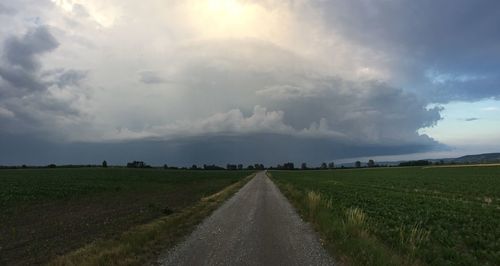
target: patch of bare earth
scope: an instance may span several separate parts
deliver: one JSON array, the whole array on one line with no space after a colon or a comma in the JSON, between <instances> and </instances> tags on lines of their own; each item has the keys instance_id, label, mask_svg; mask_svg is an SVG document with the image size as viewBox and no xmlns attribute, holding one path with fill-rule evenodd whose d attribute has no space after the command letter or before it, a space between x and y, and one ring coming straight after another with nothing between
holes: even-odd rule
<instances>
[{"instance_id":1,"label":"patch of bare earth","mask_svg":"<svg viewBox=\"0 0 500 266\"><path fill-rule=\"evenodd\" d=\"M126 194L119 193L109 194L62 202L58 201L20 206L4 210L0 216L0 265L31 265L44 263L58 255L64 254L99 238L112 237L124 231L133 226L144 223L161 216L180 209L196 201L188 189L182 189L174 192L164 193L154 192Z\"/></svg>"}]
</instances>

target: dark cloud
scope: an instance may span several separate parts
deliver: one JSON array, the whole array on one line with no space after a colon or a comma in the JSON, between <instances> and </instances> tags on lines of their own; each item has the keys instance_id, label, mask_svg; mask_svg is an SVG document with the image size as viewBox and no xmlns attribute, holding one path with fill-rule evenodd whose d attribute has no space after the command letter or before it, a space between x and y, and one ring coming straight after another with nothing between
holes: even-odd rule
<instances>
[{"instance_id":1,"label":"dark cloud","mask_svg":"<svg viewBox=\"0 0 500 266\"><path fill-rule=\"evenodd\" d=\"M17 95L23 95L30 92L38 91L42 91L46 89L46 85L39 78L38 73L31 72L19 67L9 67L11 68L0 67L0 77L7 82L9 86L6 88L11 88L9 90L5 89L4 94Z\"/></svg>"},{"instance_id":2,"label":"dark cloud","mask_svg":"<svg viewBox=\"0 0 500 266\"><path fill-rule=\"evenodd\" d=\"M426 142L401 145L397 143L390 145L355 145L347 143L341 143L325 139L304 138L271 134L251 134L237 136L225 135L180 139L173 141L155 141L147 140L110 143L73 143L51 142L31 136L1 136L0 140L3 150L0 154L0 162L7 164L47 164L51 163L64 164L81 164L92 163L97 164L106 159L110 163L124 165L127 161L142 160L153 165L162 165L166 163L170 165L188 166L193 163L200 164L212 164L224 165L228 163L242 163L246 164L263 163L268 166L288 161L316 163L325 160L334 160L338 158L390 154L405 154L443 148L443 147L431 140Z\"/></svg>"},{"instance_id":3,"label":"dark cloud","mask_svg":"<svg viewBox=\"0 0 500 266\"><path fill-rule=\"evenodd\" d=\"M59 46L58 42L45 25L30 30L20 37L14 36L9 37L4 41L0 63L0 107L4 114L0 119L2 125L1 132L9 132L15 134L26 132L36 135L42 132L48 135L58 121L66 119L78 120L80 112L73 104L80 97L79 92L68 94L61 98L56 92L71 87L79 87L88 72L69 69L43 70L43 63L38 59L40 55L51 52ZM49 91L50 87L56 91Z\"/></svg>"},{"instance_id":4,"label":"dark cloud","mask_svg":"<svg viewBox=\"0 0 500 266\"><path fill-rule=\"evenodd\" d=\"M394 58L392 64L397 75L404 75L410 86L417 87L431 102L471 101L500 96L499 80L500 58L500 31L500 2L489 1L446 0L442 1L423 0L419 1L325 1L319 4L323 10L324 17L336 31L360 44L367 44L372 49L383 52ZM453 78L441 84L429 83L425 74L429 70L436 70L443 74L458 78L473 75L486 77L482 79L456 82Z\"/></svg>"},{"instance_id":5,"label":"dark cloud","mask_svg":"<svg viewBox=\"0 0 500 266\"><path fill-rule=\"evenodd\" d=\"M86 78L88 72L79 70L67 69L61 69L41 71L42 65L38 57L43 54L51 52L59 46L59 42L54 37L46 26L42 26L29 30L23 37L11 36L5 40L3 46L3 59L0 63L0 78L8 83L10 90L18 90L18 94L26 94L34 92L44 92L49 86L56 85L59 87L78 86L82 80Z\"/></svg>"},{"instance_id":6,"label":"dark cloud","mask_svg":"<svg viewBox=\"0 0 500 266\"><path fill-rule=\"evenodd\" d=\"M49 31L46 26L41 26L34 29L30 30L22 37L12 36L5 40L3 46L3 59L0 63L0 77L9 84L7 89L3 88L4 94L23 95L27 93L46 90L47 85L41 79L39 75L39 71L41 67L38 56L51 51L57 48L59 44ZM8 88L11 91L6 92Z\"/></svg>"},{"instance_id":7,"label":"dark cloud","mask_svg":"<svg viewBox=\"0 0 500 266\"><path fill-rule=\"evenodd\" d=\"M364 1L326 1L321 4L325 15L325 19L330 20L342 34L363 43L367 43L382 50L391 49L397 47L411 53L409 56L424 56L427 62L439 67L439 66L446 63L447 67L454 66L458 69L465 67L457 63L469 62L465 65L475 64L484 66L489 70L489 64L493 63L489 57L492 53L498 53L499 48L496 44L500 38L500 29L496 26L500 18L500 3L495 1L446 0L442 1L424 0L420 1L382 1L378 2ZM483 48L483 50L473 50L469 48Z\"/></svg>"},{"instance_id":8,"label":"dark cloud","mask_svg":"<svg viewBox=\"0 0 500 266\"><path fill-rule=\"evenodd\" d=\"M308 126L305 121L317 121L321 118L325 119L329 128L357 140L362 143L385 143L398 142L422 138L416 133L419 128L432 126L441 119L439 107L427 109L427 102L421 99L416 95L380 82L373 81L369 82L352 82L334 78L314 82L315 87L306 91L306 95L301 97L287 97L287 92L279 91L274 95L269 91L263 95L274 99L273 106L285 112L285 122L299 128ZM293 87L300 87L296 83Z\"/></svg>"},{"instance_id":9,"label":"dark cloud","mask_svg":"<svg viewBox=\"0 0 500 266\"><path fill-rule=\"evenodd\" d=\"M445 103L453 101L477 101L488 98L500 99L500 74L493 75L462 80L459 78L449 80L435 84L429 84L427 88L423 90L427 95L430 101L442 103Z\"/></svg>"},{"instance_id":10,"label":"dark cloud","mask_svg":"<svg viewBox=\"0 0 500 266\"><path fill-rule=\"evenodd\" d=\"M51 51L57 48L60 45L50 32L48 28L44 26L41 26L29 31L21 38L13 36L5 40L3 52L7 62L12 66L17 66L28 71L37 71L40 67L40 63L37 58L38 55Z\"/></svg>"},{"instance_id":11,"label":"dark cloud","mask_svg":"<svg viewBox=\"0 0 500 266\"><path fill-rule=\"evenodd\" d=\"M473 117L471 118L467 118L463 119L464 121L469 122L480 120L481 119Z\"/></svg>"}]
</instances>

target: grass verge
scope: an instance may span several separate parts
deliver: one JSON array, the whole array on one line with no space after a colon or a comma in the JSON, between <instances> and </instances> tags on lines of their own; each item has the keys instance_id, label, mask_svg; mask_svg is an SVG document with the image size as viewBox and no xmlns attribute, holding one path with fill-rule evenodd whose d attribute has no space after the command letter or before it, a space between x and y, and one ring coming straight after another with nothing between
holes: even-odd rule
<instances>
[{"instance_id":1,"label":"grass verge","mask_svg":"<svg viewBox=\"0 0 500 266\"><path fill-rule=\"evenodd\" d=\"M311 190L302 190L295 187L289 183L281 182L271 176L273 175L268 172L268 175L290 201L304 220L310 223L319 234L324 246L334 259L338 263L342 265L420 265L419 261L412 255L412 251L427 238L429 232L425 232L417 225L409 229L401 228L401 235L402 241L408 244L410 250L407 255L403 255L388 247L374 236L370 232L370 220L366 213L360 208L337 208L331 198L326 197L319 192Z\"/></svg>"},{"instance_id":2,"label":"grass verge","mask_svg":"<svg viewBox=\"0 0 500 266\"><path fill-rule=\"evenodd\" d=\"M59 266L60 265L142 265L150 263L154 263L155 260L162 251L173 246L183 237L194 229L203 219L209 215L230 197L246 184L255 175L253 174L231 185L216 193L202 199L192 206L187 208L180 212L169 215L155 220L149 223L135 227L130 230L123 233L118 237L112 239L96 241L68 254L58 257L49 263L49 265Z\"/></svg>"}]
</instances>

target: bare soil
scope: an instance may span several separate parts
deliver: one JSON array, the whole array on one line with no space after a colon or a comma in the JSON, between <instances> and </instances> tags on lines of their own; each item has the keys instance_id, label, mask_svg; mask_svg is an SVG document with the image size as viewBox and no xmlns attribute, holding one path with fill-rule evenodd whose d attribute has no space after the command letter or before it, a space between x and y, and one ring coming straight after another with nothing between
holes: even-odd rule
<instances>
[{"instance_id":1,"label":"bare soil","mask_svg":"<svg viewBox=\"0 0 500 266\"><path fill-rule=\"evenodd\" d=\"M3 210L0 216L0 265L31 265L44 263L59 255L69 252L97 239L112 237L136 225L145 223L160 216L170 214L196 201L188 187L184 187L168 193L151 192L127 194L118 193L114 194L105 194L91 197L65 201L56 201L37 204L19 205L14 209Z\"/></svg>"}]
</instances>

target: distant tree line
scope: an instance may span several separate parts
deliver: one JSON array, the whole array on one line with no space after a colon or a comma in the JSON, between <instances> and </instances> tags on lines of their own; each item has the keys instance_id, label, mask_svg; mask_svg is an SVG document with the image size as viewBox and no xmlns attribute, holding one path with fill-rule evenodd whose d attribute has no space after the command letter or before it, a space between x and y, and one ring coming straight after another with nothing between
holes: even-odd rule
<instances>
[{"instance_id":1,"label":"distant tree line","mask_svg":"<svg viewBox=\"0 0 500 266\"><path fill-rule=\"evenodd\" d=\"M127 168L153 168L149 165L148 165L142 161L135 161L127 163Z\"/></svg>"},{"instance_id":2,"label":"distant tree line","mask_svg":"<svg viewBox=\"0 0 500 266\"><path fill-rule=\"evenodd\" d=\"M24 164L22 165L10 165L12 166L6 165L0 165L0 169L34 169L55 168L95 168L102 167L102 165L90 164L80 164L82 165L70 164L58 165L54 164L42 165L43 166L37 165L28 165Z\"/></svg>"},{"instance_id":3,"label":"distant tree line","mask_svg":"<svg viewBox=\"0 0 500 266\"><path fill-rule=\"evenodd\" d=\"M399 163L399 166L425 166L433 164L430 161L426 160L417 160L415 161L411 161L403 162Z\"/></svg>"},{"instance_id":4,"label":"distant tree line","mask_svg":"<svg viewBox=\"0 0 500 266\"><path fill-rule=\"evenodd\" d=\"M255 165L250 165L246 168L249 170L264 170L265 168L263 164L253 164Z\"/></svg>"},{"instance_id":5,"label":"distant tree line","mask_svg":"<svg viewBox=\"0 0 500 266\"><path fill-rule=\"evenodd\" d=\"M303 162L302 164L301 162L300 169L303 170L315 170L334 169L335 167L335 163L333 162L327 163L325 162L321 163L319 167L310 167L306 164L308 163ZM297 170L300 168L295 168L295 164L292 162L286 162L288 163L280 164L279 164L275 167L270 167L270 169L287 170Z\"/></svg>"},{"instance_id":6,"label":"distant tree line","mask_svg":"<svg viewBox=\"0 0 500 266\"><path fill-rule=\"evenodd\" d=\"M289 162L285 163L283 165L279 164L276 167L276 169L283 170L293 170L295 169L294 164L295 163Z\"/></svg>"},{"instance_id":7,"label":"distant tree line","mask_svg":"<svg viewBox=\"0 0 500 266\"><path fill-rule=\"evenodd\" d=\"M203 166L199 166L194 164L190 167L184 167L170 166L165 164L161 167L154 167L148 164L143 161L134 161L126 163L125 167L130 168L161 168L171 170L264 170L265 168L264 164L257 163L246 167L242 164L227 164L226 168L213 164L203 164ZM0 169L20 169L33 168L37 169L50 168L98 168L96 167L108 168L108 163L105 159L100 165L93 164L79 165L74 165L70 164L66 165L60 165L52 164L41 166L29 166L24 164L19 166L19 165L8 166L0 165ZM110 166L114 168L124 167L125 166Z\"/></svg>"},{"instance_id":8,"label":"distant tree line","mask_svg":"<svg viewBox=\"0 0 500 266\"><path fill-rule=\"evenodd\" d=\"M243 164L226 164L226 165L225 169L224 167L213 164L207 165L209 164L203 164L203 166L199 166L195 164L188 168L189 167L181 167L169 166L165 163L163 167L165 169L169 169L173 170L177 169L184 170L261 170L265 169L264 165L262 164L258 164L250 165L245 168Z\"/></svg>"},{"instance_id":9,"label":"distant tree line","mask_svg":"<svg viewBox=\"0 0 500 266\"><path fill-rule=\"evenodd\" d=\"M288 170L322 170L340 168L344 169L351 168L360 168L365 167L369 168L380 167L387 167L398 166L402 167L417 166L438 165L457 164L453 161L446 162L442 160L437 160L433 161L429 160L415 160L400 162L399 164L387 165L381 165L370 159L368 162L364 163L357 161L347 166L343 165L338 166L333 162L322 162L319 166L313 167L308 166L305 162L301 163L299 168L292 162L288 162L269 167L269 169ZM164 164L162 168L169 170L234 170L263 170L267 168L264 165L259 163L252 164L245 167L243 164L235 164L229 163L224 167L213 164L204 164L201 166L194 164L189 167L183 167L171 166ZM107 168L109 163L105 160L100 165L92 164L84 164L80 165L72 164L61 165L51 164L43 166L29 166L24 164L19 166L4 166L0 165L0 169L20 169L33 168L37 169L46 168L96 168L98 167ZM160 168L149 165L143 161L133 161L126 164L126 168ZM124 166L110 166L115 168Z\"/></svg>"},{"instance_id":10,"label":"distant tree line","mask_svg":"<svg viewBox=\"0 0 500 266\"><path fill-rule=\"evenodd\" d=\"M235 165L237 164L227 164L226 169L229 170L243 170L243 165L241 164Z\"/></svg>"},{"instance_id":11,"label":"distant tree line","mask_svg":"<svg viewBox=\"0 0 500 266\"><path fill-rule=\"evenodd\" d=\"M224 170L224 168L223 167L212 164L213 165L208 165L204 164L203 167L204 170Z\"/></svg>"},{"instance_id":12,"label":"distant tree line","mask_svg":"<svg viewBox=\"0 0 500 266\"><path fill-rule=\"evenodd\" d=\"M279 164L275 167L271 167L268 169L289 170L323 170L340 168L344 169L351 168L357 168L366 167L370 168L381 167L387 167L387 165L382 165L378 164L373 160L371 159L363 165L362 161L357 161L350 165L352 165L353 166L348 166L342 165L338 166L333 162L322 162L319 166L311 167L305 162L301 163L300 168L295 168L295 167L294 163L290 162L285 163L283 164Z\"/></svg>"}]
</instances>

